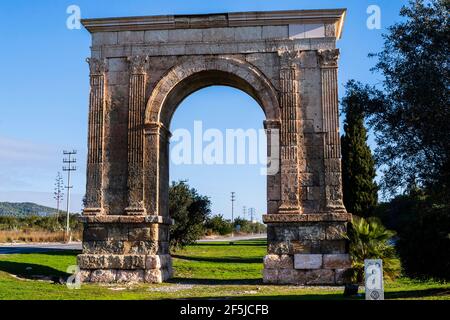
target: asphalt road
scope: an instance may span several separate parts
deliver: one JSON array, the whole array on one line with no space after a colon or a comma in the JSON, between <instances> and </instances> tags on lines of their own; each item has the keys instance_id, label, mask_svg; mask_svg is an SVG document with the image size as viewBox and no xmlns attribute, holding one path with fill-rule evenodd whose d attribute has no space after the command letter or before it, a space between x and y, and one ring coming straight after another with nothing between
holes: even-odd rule
<instances>
[{"instance_id":1,"label":"asphalt road","mask_svg":"<svg viewBox=\"0 0 450 320\"><path fill-rule=\"evenodd\" d=\"M15 244L0 244L0 254L9 254L32 253L43 252L63 250L81 250L81 243L79 242L68 243L51 243ZM221 242L234 241L245 240L262 239L266 238L266 234L260 234L258 235L239 236L233 237L221 237L213 239L204 239L197 241L200 242L218 241Z\"/></svg>"}]
</instances>

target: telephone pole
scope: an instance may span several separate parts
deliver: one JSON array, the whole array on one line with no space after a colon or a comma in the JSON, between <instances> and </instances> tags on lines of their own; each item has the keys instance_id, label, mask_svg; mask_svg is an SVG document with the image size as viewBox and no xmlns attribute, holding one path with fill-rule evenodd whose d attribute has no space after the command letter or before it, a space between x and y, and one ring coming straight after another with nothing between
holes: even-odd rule
<instances>
[{"instance_id":1,"label":"telephone pole","mask_svg":"<svg viewBox=\"0 0 450 320\"><path fill-rule=\"evenodd\" d=\"M57 220L59 224L60 212L60 204L63 200L64 194L63 192L64 184L62 176L60 172L58 172L57 175L55 182L54 199L56 200L57 204Z\"/></svg>"},{"instance_id":2,"label":"telephone pole","mask_svg":"<svg viewBox=\"0 0 450 320\"><path fill-rule=\"evenodd\" d=\"M66 185L67 191L67 207L66 228L66 236L67 242L70 242L69 234L69 230L70 226L69 227L70 211L70 189L74 188L70 184L71 171L76 171L77 167L72 164L76 163L76 159L71 157L77 154L77 153L76 149L72 151L63 151L63 154L67 157L63 159L63 163L65 164L63 167L63 171L67 171L67 187Z\"/></svg>"},{"instance_id":3,"label":"telephone pole","mask_svg":"<svg viewBox=\"0 0 450 320\"><path fill-rule=\"evenodd\" d=\"M235 194L235 192L231 192L231 196L232 210L232 237L234 237L234 203L236 199Z\"/></svg>"}]
</instances>

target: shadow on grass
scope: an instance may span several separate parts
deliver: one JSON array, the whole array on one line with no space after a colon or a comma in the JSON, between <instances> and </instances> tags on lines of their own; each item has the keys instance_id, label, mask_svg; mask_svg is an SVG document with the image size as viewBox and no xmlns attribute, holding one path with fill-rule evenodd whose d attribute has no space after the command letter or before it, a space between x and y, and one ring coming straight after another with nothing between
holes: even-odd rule
<instances>
[{"instance_id":1,"label":"shadow on grass","mask_svg":"<svg viewBox=\"0 0 450 320\"><path fill-rule=\"evenodd\" d=\"M33 280L41 280L50 281L56 283L65 283L65 281L69 275L66 273L48 266L41 265L37 264L27 263L23 263L8 261L4 261L0 260L0 270L21 278Z\"/></svg>"},{"instance_id":2,"label":"shadow on grass","mask_svg":"<svg viewBox=\"0 0 450 320\"><path fill-rule=\"evenodd\" d=\"M268 300L283 301L292 300L311 301L334 300L338 301L345 300L361 300L361 298L353 297L346 297L341 293L331 293L329 294L309 294L287 295L262 295L258 296L254 295L240 296L214 296L203 298L188 298L191 300L200 300L204 299L211 300L222 300L226 299L235 300ZM342 305L339 306L342 307Z\"/></svg>"},{"instance_id":3,"label":"shadow on grass","mask_svg":"<svg viewBox=\"0 0 450 320\"><path fill-rule=\"evenodd\" d=\"M165 281L168 283L186 284L207 285L263 285L262 279L211 279L189 278L185 278L175 277Z\"/></svg>"},{"instance_id":4,"label":"shadow on grass","mask_svg":"<svg viewBox=\"0 0 450 320\"><path fill-rule=\"evenodd\" d=\"M22 247L1 247L0 250L0 256L3 254L36 254L59 255L76 255L81 253L81 250L70 250L62 248L37 248L32 246L28 247L24 246Z\"/></svg>"},{"instance_id":5,"label":"shadow on grass","mask_svg":"<svg viewBox=\"0 0 450 320\"><path fill-rule=\"evenodd\" d=\"M385 299L403 299L422 298L436 296L450 296L450 288L428 288L430 289L415 290L407 291L385 292Z\"/></svg>"},{"instance_id":6,"label":"shadow on grass","mask_svg":"<svg viewBox=\"0 0 450 320\"><path fill-rule=\"evenodd\" d=\"M262 258L252 258L230 257L197 257L193 256L183 255L172 254L173 259L174 258L181 259L191 261L205 262L224 263L234 263L232 264L241 263L246 263L244 264L253 263L258 263L262 264L263 262Z\"/></svg>"}]
</instances>

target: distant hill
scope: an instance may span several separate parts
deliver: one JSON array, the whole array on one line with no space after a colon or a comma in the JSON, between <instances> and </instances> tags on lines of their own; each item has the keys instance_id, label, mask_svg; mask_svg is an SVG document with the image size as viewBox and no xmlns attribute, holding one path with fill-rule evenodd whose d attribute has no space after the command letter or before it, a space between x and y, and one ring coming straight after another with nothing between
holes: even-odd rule
<instances>
[{"instance_id":1,"label":"distant hill","mask_svg":"<svg viewBox=\"0 0 450 320\"><path fill-rule=\"evenodd\" d=\"M57 210L54 208L44 206L33 203L28 202L20 203L0 202L0 216L24 216L37 215L42 216L51 215L57 213Z\"/></svg>"}]
</instances>

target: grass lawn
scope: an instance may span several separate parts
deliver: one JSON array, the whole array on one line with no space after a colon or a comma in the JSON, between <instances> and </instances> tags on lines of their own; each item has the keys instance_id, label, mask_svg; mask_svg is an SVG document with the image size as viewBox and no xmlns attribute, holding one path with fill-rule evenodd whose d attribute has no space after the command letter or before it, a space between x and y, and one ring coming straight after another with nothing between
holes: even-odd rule
<instances>
[{"instance_id":1,"label":"grass lawn","mask_svg":"<svg viewBox=\"0 0 450 320\"><path fill-rule=\"evenodd\" d=\"M61 276L66 276L67 267L76 263L76 251L56 251L44 253L0 255L0 299L159 299L228 297L249 299L342 299L343 288L335 287L304 287L264 285L261 280L262 258L266 251L265 241L239 241L232 245L226 242L214 242L202 243L189 247L174 254L174 265L175 277L165 284L110 285L83 284L80 290L71 290L62 284L56 284L48 278L56 280ZM423 282L400 278L397 282L386 284L386 299L450 299L450 285L431 281ZM48 277L41 280L38 275Z\"/></svg>"}]
</instances>

